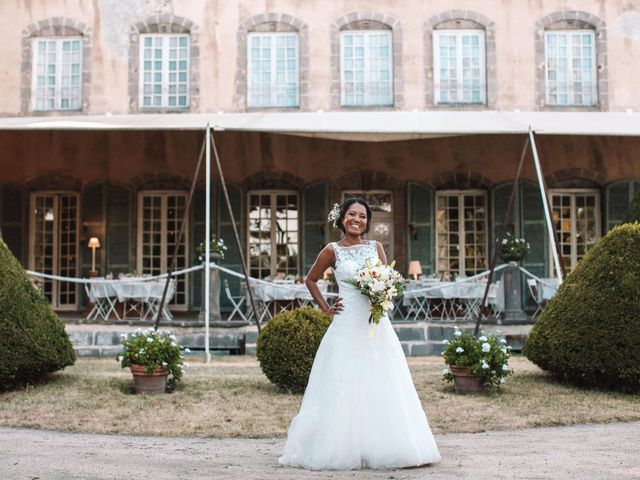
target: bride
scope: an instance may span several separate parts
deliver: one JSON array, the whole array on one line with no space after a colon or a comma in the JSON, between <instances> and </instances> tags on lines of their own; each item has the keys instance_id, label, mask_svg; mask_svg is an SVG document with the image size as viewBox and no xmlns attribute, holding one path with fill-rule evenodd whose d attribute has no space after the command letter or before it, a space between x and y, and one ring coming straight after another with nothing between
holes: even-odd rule
<instances>
[{"instance_id":1,"label":"bride","mask_svg":"<svg viewBox=\"0 0 640 480\"><path fill-rule=\"evenodd\" d=\"M316 470L326 469L397 468L423 465L440 461L440 456L412 380L400 342L386 314L373 332L368 322L370 305L368 298L346 280L352 279L367 259L387 261L380 242L364 240L363 236L368 232L372 216L370 207L362 198L349 198L331 212L330 217L343 233L341 241L330 243L320 252L304 282L321 310L334 318L317 351L299 413L290 424L287 441L278 463ZM329 266L333 267L340 295L330 307L315 284Z\"/></svg>"}]
</instances>

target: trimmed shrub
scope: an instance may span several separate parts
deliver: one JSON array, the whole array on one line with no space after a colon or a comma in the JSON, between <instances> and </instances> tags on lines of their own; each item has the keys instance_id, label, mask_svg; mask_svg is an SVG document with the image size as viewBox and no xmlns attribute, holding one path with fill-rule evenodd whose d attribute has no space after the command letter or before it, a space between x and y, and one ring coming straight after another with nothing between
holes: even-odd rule
<instances>
[{"instance_id":1,"label":"trimmed shrub","mask_svg":"<svg viewBox=\"0 0 640 480\"><path fill-rule=\"evenodd\" d=\"M306 387L315 355L322 339L331 322L330 318L317 309L307 306L278 314L266 324L257 340L257 358L264 373L271 382L284 390L296 393L303 393Z\"/></svg>"},{"instance_id":2,"label":"trimmed shrub","mask_svg":"<svg viewBox=\"0 0 640 480\"><path fill-rule=\"evenodd\" d=\"M0 390L17 385L36 381L47 374L73 364L75 360L75 353L64 328L64 324L55 313L49 303L31 283L22 267L0 238Z\"/></svg>"},{"instance_id":3,"label":"trimmed shrub","mask_svg":"<svg viewBox=\"0 0 640 480\"><path fill-rule=\"evenodd\" d=\"M567 278L542 314L530 333L524 351L525 355L536 364L563 379L581 386L635 392L640 391L640 298L640 223L617 226L591 249Z\"/></svg>"},{"instance_id":4,"label":"trimmed shrub","mask_svg":"<svg viewBox=\"0 0 640 480\"><path fill-rule=\"evenodd\" d=\"M623 223L629 223L640 222L640 191L634 195L634 197L629 206L624 218Z\"/></svg>"}]
</instances>

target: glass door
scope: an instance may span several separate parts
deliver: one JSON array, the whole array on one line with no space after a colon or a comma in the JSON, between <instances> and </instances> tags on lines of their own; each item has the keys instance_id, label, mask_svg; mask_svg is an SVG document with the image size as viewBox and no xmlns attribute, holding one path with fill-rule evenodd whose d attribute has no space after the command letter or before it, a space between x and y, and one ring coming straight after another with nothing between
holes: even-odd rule
<instances>
[{"instance_id":1,"label":"glass door","mask_svg":"<svg viewBox=\"0 0 640 480\"><path fill-rule=\"evenodd\" d=\"M283 278L289 276L297 276L299 271L299 255L298 234L299 228L298 193L288 191L260 191L258 192L249 192L249 206L247 231L248 235L248 256L250 276L256 278Z\"/></svg>"},{"instance_id":2,"label":"glass door","mask_svg":"<svg viewBox=\"0 0 640 480\"><path fill-rule=\"evenodd\" d=\"M487 269L487 196L485 191L443 191L436 194L436 232L437 272L442 275L474 275Z\"/></svg>"},{"instance_id":3,"label":"glass door","mask_svg":"<svg viewBox=\"0 0 640 480\"><path fill-rule=\"evenodd\" d=\"M188 194L181 192L141 192L138 199L138 236L137 267L138 273L145 275L157 275L166 273L173 255L180 229L180 225L184 214ZM174 297L168 304L173 310L186 310L188 306L188 276L181 275L174 278L176 283L176 291ZM189 266L188 246L188 217L187 224L177 254L174 270L181 270Z\"/></svg>"},{"instance_id":4,"label":"glass door","mask_svg":"<svg viewBox=\"0 0 640 480\"><path fill-rule=\"evenodd\" d=\"M31 269L38 272L65 277L78 277L78 225L79 221L78 200L78 194L72 193L58 193L38 192L30 195L30 251L29 264ZM77 310L78 298L77 284L68 282L46 279L39 279L38 284L43 294L50 302L55 310Z\"/></svg>"},{"instance_id":5,"label":"glass door","mask_svg":"<svg viewBox=\"0 0 640 480\"><path fill-rule=\"evenodd\" d=\"M585 256L588 250L593 247L600 237L599 191L595 190L586 190L573 189L569 190L550 190L552 219L558 240L558 244L562 257L562 261L565 269L568 273L573 270L581 258ZM553 271L553 261L550 262Z\"/></svg>"}]
</instances>

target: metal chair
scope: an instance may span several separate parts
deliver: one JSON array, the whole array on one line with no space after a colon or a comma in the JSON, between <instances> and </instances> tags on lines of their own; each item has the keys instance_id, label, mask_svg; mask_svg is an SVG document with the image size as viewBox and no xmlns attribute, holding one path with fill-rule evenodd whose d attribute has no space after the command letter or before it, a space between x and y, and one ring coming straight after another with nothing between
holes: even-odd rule
<instances>
[{"instance_id":1,"label":"metal chair","mask_svg":"<svg viewBox=\"0 0 640 480\"><path fill-rule=\"evenodd\" d=\"M232 305L232 310L226 319L229 321L233 321L235 316L239 317L239 319L248 323L249 319L245 315L243 311L247 300L246 296L241 295L239 296L233 296L230 290L227 278L223 279L223 287L229 301Z\"/></svg>"},{"instance_id":2,"label":"metal chair","mask_svg":"<svg viewBox=\"0 0 640 480\"><path fill-rule=\"evenodd\" d=\"M534 320L539 316L542 311L544 307L544 303L541 297L539 288L537 280L533 278L527 278L527 284L529 292L537 307L531 318Z\"/></svg>"},{"instance_id":3,"label":"metal chair","mask_svg":"<svg viewBox=\"0 0 640 480\"><path fill-rule=\"evenodd\" d=\"M116 310L116 296L111 296L107 285L102 283L94 283L90 286L85 283L85 290L89 299L93 304L93 308L87 316L87 320L94 320L100 318L105 321L108 321L112 312L118 320L121 320Z\"/></svg>"}]
</instances>

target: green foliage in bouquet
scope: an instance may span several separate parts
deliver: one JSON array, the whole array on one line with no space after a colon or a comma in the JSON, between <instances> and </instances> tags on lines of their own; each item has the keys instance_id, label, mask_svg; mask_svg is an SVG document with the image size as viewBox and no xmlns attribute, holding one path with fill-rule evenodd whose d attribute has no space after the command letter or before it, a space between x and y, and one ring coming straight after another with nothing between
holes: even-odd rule
<instances>
[{"instance_id":1,"label":"green foliage in bouquet","mask_svg":"<svg viewBox=\"0 0 640 480\"><path fill-rule=\"evenodd\" d=\"M361 293L369 298L371 306L370 310L369 323L377 324L387 311L393 308L393 298L403 295L406 284L406 280L402 277L400 273L394 270L395 260L390 265L383 265L379 259L374 266L368 259L365 263L365 267L357 272L357 278L353 280L345 280L345 282L355 286L359 289Z\"/></svg>"},{"instance_id":2,"label":"green foliage in bouquet","mask_svg":"<svg viewBox=\"0 0 640 480\"><path fill-rule=\"evenodd\" d=\"M73 347L65 331L64 324L53 310L47 299L33 286L22 267L4 242L0 238L0 390L22 384L36 382L48 374L73 364L76 358Z\"/></svg>"},{"instance_id":3,"label":"green foliage in bouquet","mask_svg":"<svg viewBox=\"0 0 640 480\"><path fill-rule=\"evenodd\" d=\"M640 223L631 223L615 227L582 258L573 272L569 274L539 318L530 333L524 351L527 357L543 369L551 372L561 379L581 386L640 393L640 294Z\"/></svg>"},{"instance_id":4,"label":"green foliage in bouquet","mask_svg":"<svg viewBox=\"0 0 640 480\"><path fill-rule=\"evenodd\" d=\"M296 393L303 393L306 387L315 355L322 339L331 322L330 318L317 309L308 306L280 313L270 320L262 330L257 340L257 358L264 373L271 382L284 390Z\"/></svg>"},{"instance_id":5,"label":"green foliage in bouquet","mask_svg":"<svg viewBox=\"0 0 640 480\"><path fill-rule=\"evenodd\" d=\"M444 360L446 365L466 368L474 375L479 377L481 383L488 387L495 387L501 385L507 376L513 374L508 365L511 347L507 346L504 339L500 339L494 335L475 337L469 332L464 333L456 328L454 336L451 340L445 340ZM443 377L445 381L451 382L455 378L446 367L443 371Z\"/></svg>"}]
</instances>

